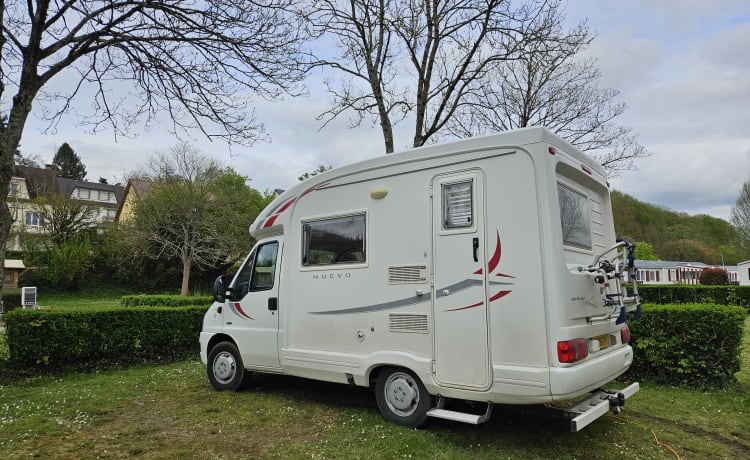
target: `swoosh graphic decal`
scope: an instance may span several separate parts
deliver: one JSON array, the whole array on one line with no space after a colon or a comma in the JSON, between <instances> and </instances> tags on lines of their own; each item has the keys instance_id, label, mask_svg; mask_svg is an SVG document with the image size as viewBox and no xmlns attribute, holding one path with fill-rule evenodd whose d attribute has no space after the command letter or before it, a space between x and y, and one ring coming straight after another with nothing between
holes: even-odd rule
<instances>
[{"instance_id":1,"label":"swoosh graphic decal","mask_svg":"<svg viewBox=\"0 0 750 460\"><path fill-rule=\"evenodd\" d=\"M246 318L251 320L255 320L247 314L242 308L239 302L233 302L235 303L230 303L230 307L234 313L238 315Z\"/></svg>"},{"instance_id":2,"label":"swoosh graphic decal","mask_svg":"<svg viewBox=\"0 0 750 460\"><path fill-rule=\"evenodd\" d=\"M414 296L407 298L368 306L337 310L331 310L315 312L310 312L310 314L323 315L346 314L351 314L366 313L378 311L389 310L414 305L429 301L432 296L428 293L421 296Z\"/></svg>"},{"instance_id":3,"label":"swoosh graphic decal","mask_svg":"<svg viewBox=\"0 0 750 460\"><path fill-rule=\"evenodd\" d=\"M444 310L446 312L459 311L477 307L483 305L484 301L483 301L467 306L457 308ZM505 290L499 292L491 297L488 301L492 302L499 299L512 292L509 290Z\"/></svg>"}]
</instances>

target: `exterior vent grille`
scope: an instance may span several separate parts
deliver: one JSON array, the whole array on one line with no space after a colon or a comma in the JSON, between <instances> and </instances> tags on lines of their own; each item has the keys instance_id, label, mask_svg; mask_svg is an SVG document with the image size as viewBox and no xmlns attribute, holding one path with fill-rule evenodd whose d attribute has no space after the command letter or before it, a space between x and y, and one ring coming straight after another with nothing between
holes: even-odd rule
<instances>
[{"instance_id":1,"label":"exterior vent grille","mask_svg":"<svg viewBox=\"0 0 750 460\"><path fill-rule=\"evenodd\" d=\"M389 332L425 333L429 333L428 320L428 316L424 314L389 314Z\"/></svg>"},{"instance_id":2,"label":"exterior vent grille","mask_svg":"<svg viewBox=\"0 0 750 460\"><path fill-rule=\"evenodd\" d=\"M403 265L401 266L390 266L388 269L388 280L389 284L422 284L427 282L427 269L426 265Z\"/></svg>"}]
</instances>

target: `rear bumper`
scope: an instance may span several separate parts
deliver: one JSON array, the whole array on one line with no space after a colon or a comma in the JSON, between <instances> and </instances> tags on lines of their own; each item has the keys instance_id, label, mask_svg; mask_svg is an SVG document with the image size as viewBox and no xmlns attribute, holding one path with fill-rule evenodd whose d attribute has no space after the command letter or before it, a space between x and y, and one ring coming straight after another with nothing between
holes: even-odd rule
<instances>
[{"instance_id":1,"label":"rear bumper","mask_svg":"<svg viewBox=\"0 0 750 460\"><path fill-rule=\"evenodd\" d=\"M633 355L632 348L628 345L615 350L611 351L589 360L567 367L550 367L550 387L553 400L564 400L573 398L596 389L613 380L627 370L632 363Z\"/></svg>"}]
</instances>

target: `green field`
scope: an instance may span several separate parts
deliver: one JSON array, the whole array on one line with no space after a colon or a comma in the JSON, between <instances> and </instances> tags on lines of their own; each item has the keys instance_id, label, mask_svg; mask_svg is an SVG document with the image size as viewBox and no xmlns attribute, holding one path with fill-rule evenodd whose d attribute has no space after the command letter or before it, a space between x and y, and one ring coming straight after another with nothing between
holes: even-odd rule
<instances>
[{"instance_id":1,"label":"green field","mask_svg":"<svg viewBox=\"0 0 750 460\"><path fill-rule=\"evenodd\" d=\"M746 321L742 369L736 386L711 392L665 387L642 383L642 390L629 400L621 416L608 415L576 434L567 432L567 423L556 408L496 406L491 421L477 427L437 419L420 431L386 423L377 410L371 390L281 376L257 376L243 392L216 392L207 382L204 367L197 359L163 366L143 366L126 370L15 380L0 385L0 458L190 458L223 459L294 458L368 459L421 458L456 459L632 459L662 459L750 458L750 320Z\"/></svg>"}]
</instances>

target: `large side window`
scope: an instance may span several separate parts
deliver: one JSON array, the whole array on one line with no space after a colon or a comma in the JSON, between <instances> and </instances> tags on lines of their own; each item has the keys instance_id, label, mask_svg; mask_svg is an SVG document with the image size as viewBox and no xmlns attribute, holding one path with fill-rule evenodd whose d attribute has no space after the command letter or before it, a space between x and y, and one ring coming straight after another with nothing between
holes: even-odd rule
<instances>
[{"instance_id":1,"label":"large side window","mask_svg":"<svg viewBox=\"0 0 750 460\"><path fill-rule=\"evenodd\" d=\"M362 263L366 261L365 241L366 219L365 213L307 221L302 222L303 238L303 247L302 262L304 266L313 266L320 265Z\"/></svg>"},{"instance_id":2,"label":"large side window","mask_svg":"<svg viewBox=\"0 0 750 460\"><path fill-rule=\"evenodd\" d=\"M590 229L589 206L588 199L585 195L575 190L564 184L558 183L558 193L563 242L564 244L585 249L591 249L592 245Z\"/></svg>"}]
</instances>

